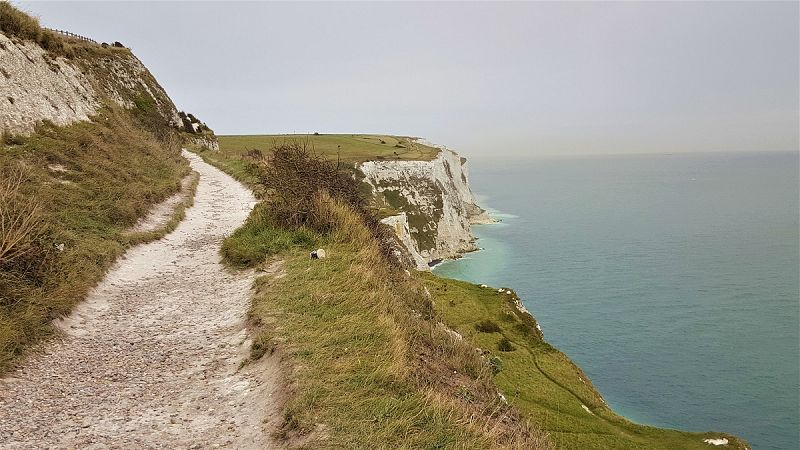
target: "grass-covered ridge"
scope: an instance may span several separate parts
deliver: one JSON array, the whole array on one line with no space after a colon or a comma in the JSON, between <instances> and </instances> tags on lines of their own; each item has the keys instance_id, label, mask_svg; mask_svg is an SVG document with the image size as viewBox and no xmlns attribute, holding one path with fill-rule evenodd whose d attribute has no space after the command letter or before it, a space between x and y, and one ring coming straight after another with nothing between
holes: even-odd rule
<instances>
[{"instance_id":1,"label":"grass-covered ridge","mask_svg":"<svg viewBox=\"0 0 800 450\"><path fill-rule=\"evenodd\" d=\"M77 56L112 56L116 54L130 54L128 49L93 43L69 38L42 27L37 19L16 8L6 1L0 1L0 31L7 36L34 42L53 56L63 56L69 58Z\"/></svg>"},{"instance_id":2,"label":"grass-covered ridge","mask_svg":"<svg viewBox=\"0 0 800 450\"><path fill-rule=\"evenodd\" d=\"M254 334L253 359L278 350L292 368L290 379L293 394L287 405L280 437L301 439L309 448L496 448L709 448L703 438L725 436L732 442L728 448L744 448L744 442L722 433L688 433L633 424L609 410L587 377L565 356L544 341L533 317L515 306L516 295L432 275L404 271L387 261L374 234L351 205L324 194L314 196L309 205L318 218L293 227L276 218L257 164L205 151L204 158L257 187L265 200L254 211L247 223L223 244L223 256L231 265L256 267L267 273L259 278L250 316ZM310 260L308 250L325 247L329 258Z\"/></svg>"},{"instance_id":3,"label":"grass-covered ridge","mask_svg":"<svg viewBox=\"0 0 800 450\"><path fill-rule=\"evenodd\" d=\"M306 440L311 448L368 448L376 445L388 448L551 448L549 440L502 402L492 381L491 369L471 346L455 339L436 318L429 294L417 279L394 262L379 235L381 229L357 197L358 187L348 173L297 148L282 148L264 164L280 164L286 174L258 178L266 197L243 226L223 244L222 254L230 265L256 267L268 273L259 278L250 316L254 334L251 358L255 359L279 347L292 369L290 379L292 395L285 408L284 421L277 437ZM319 174L319 184L306 182L306 169L295 164L300 157ZM329 257L317 260L309 260L308 249L324 247ZM285 203L275 191L288 191L303 204Z\"/></svg>"},{"instance_id":4,"label":"grass-covered ridge","mask_svg":"<svg viewBox=\"0 0 800 450\"><path fill-rule=\"evenodd\" d=\"M483 351L486 357L497 365L496 384L512 405L547 433L558 448L584 449L591 448L706 449L710 447L702 439L725 437L731 442L727 448L746 448L745 443L726 433L690 433L635 424L617 415L608 407L587 376L562 353L544 341L533 317L519 310L515 304L519 300L514 290L485 288L470 283L437 277L432 274L422 274L422 279L432 294L437 311L446 323Z\"/></svg>"},{"instance_id":5,"label":"grass-covered ridge","mask_svg":"<svg viewBox=\"0 0 800 450\"><path fill-rule=\"evenodd\" d=\"M340 158L342 162L353 164L371 160L430 160L436 157L439 150L421 143L416 138L397 136L357 134L297 134L293 135L238 135L218 136L220 147L220 153L226 158L238 159L250 150L256 149L266 151L276 146L290 142L302 142L321 156L333 160Z\"/></svg>"},{"instance_id":6,"label":"grass-covered ridge","mask_svg":"<svg viewBox=\"0 0 800 450\"><path fill-rule=\"evenodd\" d=\"M21 230L16 225L26 218L30 226L22 233L3 233L0 246L13 249L0 255L0 372L7 370L26 348L52 332L49 322L71 310L104 275L106 271L126 247L138 242L159 237L164 231L131 235L125 232L154 205L179 190L181 179L189 173L188 163L180 156L179 141L152 109L125 110L111 103L90 121L61 127L46 123L39 124L34 134L26 137L6 135L0 146L0 179L7 181L15 178L22 181L15 186L3 183L0 195L2 230ZM176 218L166 226L175 226Z\"/></svg>"}]
</instances>

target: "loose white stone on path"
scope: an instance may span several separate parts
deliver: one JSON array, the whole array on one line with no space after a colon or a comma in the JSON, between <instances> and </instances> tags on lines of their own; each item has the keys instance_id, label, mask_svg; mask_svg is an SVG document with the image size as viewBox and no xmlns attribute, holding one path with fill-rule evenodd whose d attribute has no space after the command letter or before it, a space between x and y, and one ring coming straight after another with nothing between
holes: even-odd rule
<instances>
[{"instance_id":1,"label":"loose white stone on path","mask_svg":"<svg viewBox=\"0 0 800 450\"><path fill-rule=\"evenodd\" d=\"M244 320L254 277L253 272L227 272L220 263L220 242L244 221L256 201L250 192L236 181L191 154L184 153L200 176L195 202L175 231L160 240L130 249L71 316L59 322L65 335L31 354L19 369L0 379L0 447L17 449L38 448L191 448L223 447L234 448L272 448L267 425L278 412L270 399L277 391L277 369L269 359L238 369L248 350Z\"/></svg>"}]
</instances>

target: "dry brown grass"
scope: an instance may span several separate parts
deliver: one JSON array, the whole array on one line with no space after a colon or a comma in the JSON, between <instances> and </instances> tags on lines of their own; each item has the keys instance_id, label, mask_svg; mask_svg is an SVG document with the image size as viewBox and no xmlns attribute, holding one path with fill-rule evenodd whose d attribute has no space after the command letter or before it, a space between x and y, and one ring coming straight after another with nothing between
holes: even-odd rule
<instances>
[{"instance_id":1,"label":"dry brown grass","mask_svg":"<svg viewBox=\"0 0 800 450\"><path fill-rule=\"evenodd\" d=\"M26 137L24 144L0 145L0 173L4 175L0 184L0 205L3 230L3 257L0 261L0 372L8 370L27 348L52 333L50 321L70 311L102 277L117 257L140 236L130 237L124 232L154 205L179 189L181 178L188 173L188 164L180 155L179 140L168 135L164 129L151 129L157 122L146 119L157 112L129 111L110 105L91 121L60 127L47 123L40 124L33 135ZM159 127L168 128L163 119Z\"/></svg>"},{"instance_id":2,"label":"dry brown grass","mask_svg":"<svg viewBox=\"0 0 800 450\"><path fill-rule=\"evenodd\" d=\"M60 36L48 30L43 29L39 24L38 20L19 10L6 1L0 2L0 31L9 36L13 36L22 39L34 41L44 49L52 53L66 55L71 53L69 47Z\"/></svg>"},{"instance_id":3,"label":"dry brown grass","mask_svg":"<svg viewBox=\"0 0 800 450\"><path fill-rule=\"evenodd\" d=\"M16 8L6 1L0 1L0 31L7 36L34 42L45 50L52 56L60 56L71 58L78 56L111 56L122 53L128 53L129 49L110 46L105 46L64 36L42 27L36 18Z\"/></svg>"},{"instance_id":4,"label":"dry brown grass","mask_svg":"<svg viewBox=\"0 0 800 450\"><path fill-rule=\"evenodd\" d=\"M34 247L31 243L36 240L43 230L43 220L39 203L35 198L27 199L23 197L21 190L22 184L30 180L22 168L14 166L0 171L0 266L11 263L15 259L33 251Z\"/></svg>"}]
</instances>

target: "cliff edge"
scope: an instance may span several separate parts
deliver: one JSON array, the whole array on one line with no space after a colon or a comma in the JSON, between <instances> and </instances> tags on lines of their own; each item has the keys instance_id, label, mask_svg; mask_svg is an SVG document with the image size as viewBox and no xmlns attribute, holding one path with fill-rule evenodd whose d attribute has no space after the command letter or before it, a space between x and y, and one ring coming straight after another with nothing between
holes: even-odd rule
<instances>
[{"instance_id":1,"label":"cliff edge","mask_svg":"<svg viewBox=\"0 0 800 450\"><path fill-rule=\"evenodd\" d=\"M474 223L486 223L492 220L479 205L469 187L469 173L467 160L450 149L439 147L439 154L433 160L376 160L363 162L358 166L364 177L364 182L371 187L375 201L381 209L391 213L381 221L394 229L400 240L406 247L419 270L429 270L430 266L441 260L454 258L466 252L476 250L475 239L469 226Z\"/></svg>"},{"instance_id":2,"label":"cliff edge","mask_svg":"<svg viewBox=\"0 0 800 450\"><path fill-rule=\"evenodd\" d=\"M176 126L179 122L178 113L172 101L143 64L127 48L109 47L88 43L77 44L81 50L68 53L48 51L34 41L0 33L0 105L0 130L18 134L31 134L36 124L46 119L59 127L86 120L99 112L107 99L126 109L134 108L143 102L151 104L170 125Z\"/></svg>"}]
</instances>

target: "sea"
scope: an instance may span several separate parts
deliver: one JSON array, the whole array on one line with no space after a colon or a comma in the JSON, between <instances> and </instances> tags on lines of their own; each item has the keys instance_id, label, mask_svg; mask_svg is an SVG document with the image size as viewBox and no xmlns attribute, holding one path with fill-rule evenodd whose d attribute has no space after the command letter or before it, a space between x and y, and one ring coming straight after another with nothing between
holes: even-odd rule
<instances>
[{"instance_id":1,"label":"sea","mask_svg":"<svg viewBox=\"0 0 800 450\"><path fill-rule=\"evenodd\" d=\"M620 414L637 423L694 431L723 431L746 438L755 449L800 449L800 249L798 153L713 153L538 158L516 161L480 161L471 163L471 187L482 203L501 223L472 227L480 250L438 265L434 270L438 275L501 287L514 287L539 322L548 341L565 353L587 373L610 406Z\"/></svg>"}]
</instances>

